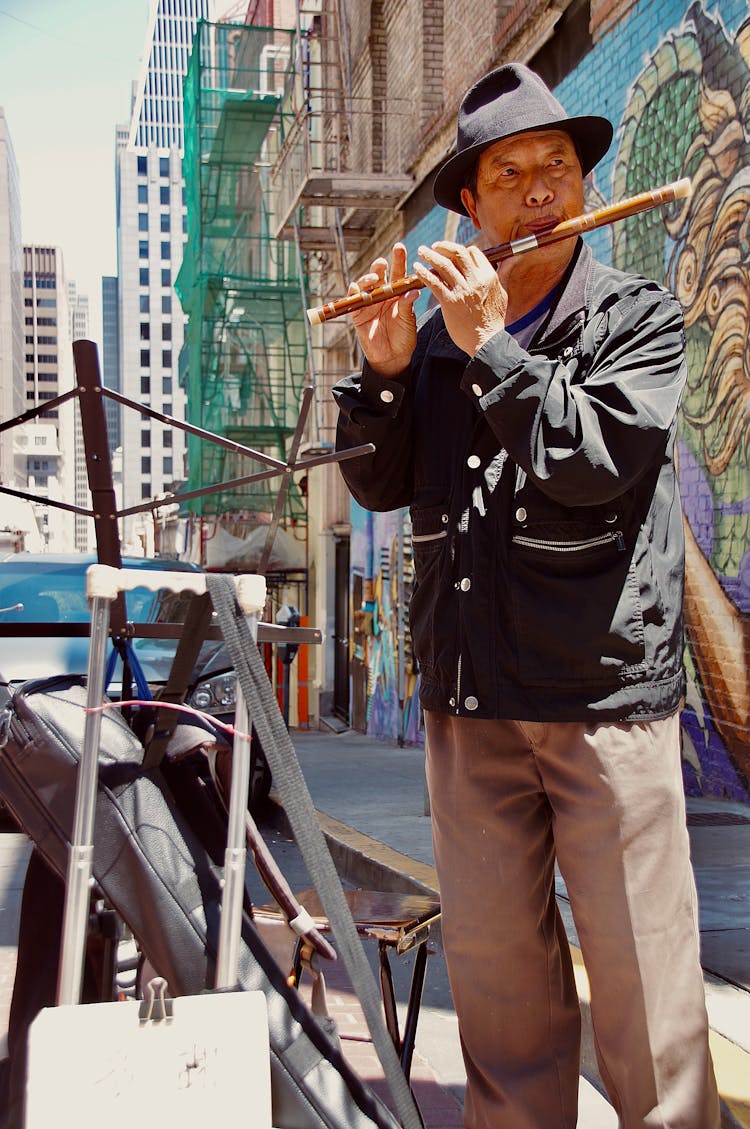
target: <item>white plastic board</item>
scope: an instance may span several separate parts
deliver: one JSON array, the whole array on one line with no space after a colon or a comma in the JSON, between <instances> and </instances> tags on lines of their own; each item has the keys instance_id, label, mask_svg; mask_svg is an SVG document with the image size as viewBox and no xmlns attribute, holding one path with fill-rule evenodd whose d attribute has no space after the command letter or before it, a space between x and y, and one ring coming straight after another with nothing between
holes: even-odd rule
<instances>
[{"instance_id":1,"label":"white plastic board","mask_svg":"<svg viewBox=\"0 0 750 1129\"><path fill-rule=\"evenodd\" d=\"M63 1121L80 1129L151 1129L205 1129L213 1125L252 1124L253 1129L271 1129L270 1061L266 1001L261 992L226 992L174 999L172 1019L140 1021L138 1001L44 1008L30 1028L25 1129L47 1129Z\"/></svg>"}]
</instances>

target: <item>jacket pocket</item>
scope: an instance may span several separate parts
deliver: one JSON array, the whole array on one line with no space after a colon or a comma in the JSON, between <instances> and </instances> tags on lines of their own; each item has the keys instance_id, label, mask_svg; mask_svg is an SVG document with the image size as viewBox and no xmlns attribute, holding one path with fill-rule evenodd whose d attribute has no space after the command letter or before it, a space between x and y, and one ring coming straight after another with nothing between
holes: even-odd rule
<instances>
[{"instance_id":1,"label":"jacket pocket","mask_svg":"<svg viewBox=\"0 0 750 1129\"><path fill-rule=\"evenodd\" d=\"M439 652L443 649L446 632L446 627L439 609L444 574L449 565L448 513L441 507L432 507L412 512L412 547L415 569L415 581L409 608L410 628L415 656L421 670L428 672L435 668Z\"/></svg>"},{"instance_id":2,"label":"jacket pocket","mask_svg":"<svg viewBox=\"0 0 750 1129\"><path fill-rule=\"evenodd\" d=\"M517 533L511 540L510 577L518 671L521 680L532 685L580 685L586 683L617 683L638 677L646 668L644 625L637 577L621 530L596 530L550 523Z\"/></svg>"}]
</instances>

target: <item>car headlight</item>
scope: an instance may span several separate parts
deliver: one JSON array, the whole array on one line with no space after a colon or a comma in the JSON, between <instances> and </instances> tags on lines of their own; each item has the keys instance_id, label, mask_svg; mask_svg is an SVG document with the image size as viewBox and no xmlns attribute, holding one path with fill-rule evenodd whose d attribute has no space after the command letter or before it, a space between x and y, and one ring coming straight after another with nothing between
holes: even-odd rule
<instances>
[{"instance_id":1,"label":"car headlight","mask_svg":"<svg viewBox=\"0 0 750 1129\"><path fill-rule=\"evenodd\" d=\"M233 711L236 705L236 675L233 671L212 677L197 684L190 697L189 703L193 708L210 713L224 713Z\"/></svg>"}]
</instances>

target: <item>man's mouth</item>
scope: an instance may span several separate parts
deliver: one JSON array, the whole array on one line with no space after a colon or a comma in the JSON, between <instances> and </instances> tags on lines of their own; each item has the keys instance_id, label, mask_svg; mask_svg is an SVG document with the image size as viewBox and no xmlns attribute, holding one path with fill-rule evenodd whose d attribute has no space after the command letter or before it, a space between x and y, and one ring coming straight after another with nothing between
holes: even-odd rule
<instances>
[{"instance_id":1,"label":"man's mouth","mask_svg":"<svg viewBox=\"0 0 750 1129\"><path fill-rule=\"evenodd\" d=\"M537 235L546 233L556 227L560 221L558 217L546 217L527 221L524 225L529 235Z\"/></svg>"}]
</instances>

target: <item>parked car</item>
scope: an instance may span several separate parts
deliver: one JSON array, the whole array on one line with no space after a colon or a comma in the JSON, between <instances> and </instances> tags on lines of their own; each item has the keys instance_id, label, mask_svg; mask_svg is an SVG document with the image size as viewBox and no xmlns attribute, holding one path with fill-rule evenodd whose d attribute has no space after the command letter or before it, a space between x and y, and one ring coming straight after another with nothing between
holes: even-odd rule
<instances>
[{"instance_id":1,"label":"parked car","mask_svg":"<svg viewBox=\"0 0 750 1129\"><path fill-rule=\"evenodd\" d=\"M0 674L13 686L31 679L65 674L84 675L88 667L89 637L63 634L71 624L90 624L90 612L86 595L86 571L97 557L85 554L42 554L16 553L0 561ZM236 676L222 640L205 640L190 678L186 704L225 723L233 723L236 698ZM180 624L184 621L189 599L186 593L154 592L144 587L125 593L127 620L135 624ZM176 638L134 638L132 647L147 681L154 691L166 682L178 642ZM250 807L256 810L266 801L271 785L271 775L256 737L252 749ZM123 558L123 567L140 570L201 571L198 567L182 561L145 558ZM108 692L115 698L119 693L119 662ZM47 624L49 631L41 634L37 625L31 633L29 625Z\"/></svg>"}]
</instances>

